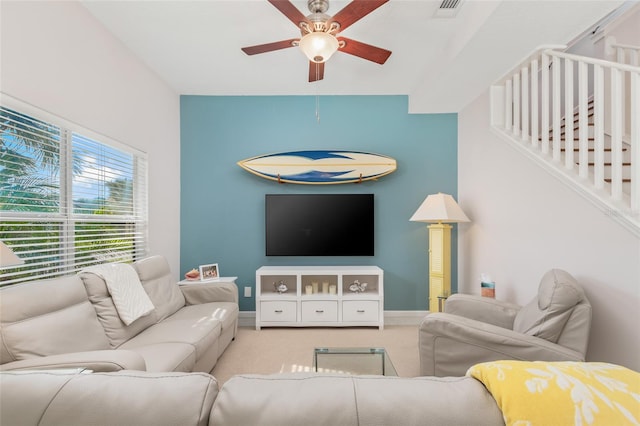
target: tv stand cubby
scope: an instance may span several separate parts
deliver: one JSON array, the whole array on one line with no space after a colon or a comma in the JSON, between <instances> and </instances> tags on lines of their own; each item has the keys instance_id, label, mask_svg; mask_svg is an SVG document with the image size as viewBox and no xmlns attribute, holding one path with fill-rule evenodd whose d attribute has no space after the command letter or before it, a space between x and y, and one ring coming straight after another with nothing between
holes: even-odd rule
<instances>
[{"instance_id":1,"label":"tv stand cubby","mask_svg":"<svg viewBox=\"0 0 640 426\"><path fill-rule=\"evenodd\" d=\"M383 270L376 266L263 266L256 271L256 329L263 327L328 327L373 326L384 329L384 303Z\"/></svg>"}]
</instances>

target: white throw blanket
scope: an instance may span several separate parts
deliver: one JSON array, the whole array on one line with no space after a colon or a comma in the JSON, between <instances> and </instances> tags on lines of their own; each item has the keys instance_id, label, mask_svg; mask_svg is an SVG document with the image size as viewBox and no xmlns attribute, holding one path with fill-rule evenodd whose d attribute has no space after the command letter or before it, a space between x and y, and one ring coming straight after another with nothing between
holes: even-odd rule
<instances>
[{"instance_id":1,"label":"white throw blanket","mask_svg":"<svg viewBox=\"0 0 640 426\"><path fill-rule=\"evenodd\" d=\"M131 265L120 263L107 264L92 266L84 269L83 272L88 272L99 276L105 280L107 287L119 316L126 325L129 325L139 318L153 311L155 308L143 287L135 270Z\"/></svg>"}]
</instances>

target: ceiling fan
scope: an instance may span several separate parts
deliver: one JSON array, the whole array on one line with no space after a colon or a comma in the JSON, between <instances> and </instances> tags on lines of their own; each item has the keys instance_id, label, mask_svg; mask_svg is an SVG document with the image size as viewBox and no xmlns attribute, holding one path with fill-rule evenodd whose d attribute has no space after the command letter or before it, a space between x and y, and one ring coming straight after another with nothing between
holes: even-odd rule
<instances>
[{"instance_id":1,"label":"ceiling fan","mask_svg":"<svg viewBox=\"0 0 640 426\"><path fill-rule=\"evenodd\" d=\"M269 52L295 46L299 46L309 60L309 82L322 80L324 75L324 64L337 50L380 64L384 64L392 52L391 51L340 36L338 34L388 1L389 0L354 0L332 17L326 14L329 7L329 0L308 0L308 7L311 14L305 17L289 0L267 0L299 28L301 32L301 38L296 38L241 48L246 54L251 55Z\"/></svg>"}]
</instances>

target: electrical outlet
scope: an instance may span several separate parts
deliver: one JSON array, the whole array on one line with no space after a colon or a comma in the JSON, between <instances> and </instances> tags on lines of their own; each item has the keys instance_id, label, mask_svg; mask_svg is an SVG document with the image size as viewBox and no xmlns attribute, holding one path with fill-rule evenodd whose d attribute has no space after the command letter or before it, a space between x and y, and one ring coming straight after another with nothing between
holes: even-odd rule
<instances>
[{"instance_id":1,"label":"electrical outlet","mask_svg":"<svg viewBox=\"0 0 640 426\"><path fill-rule=\"evenodd\" d=\"M251 289L253 288L249 287L244 287L244 297L251 297Z\"/></svg>"}]
</instances>

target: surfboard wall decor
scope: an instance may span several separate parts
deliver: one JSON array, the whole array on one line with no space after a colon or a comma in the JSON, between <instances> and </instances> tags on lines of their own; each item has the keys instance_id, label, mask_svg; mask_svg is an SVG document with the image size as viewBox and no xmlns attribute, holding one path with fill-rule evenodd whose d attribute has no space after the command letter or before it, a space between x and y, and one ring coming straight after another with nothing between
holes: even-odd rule
<instances>
[{"instance_id":1,"label":"surfboard wall decor","mask_svg":"<svg viewBox=\"0 0 640 426\"><path fill-rule=\"evenodd\" d=\"M331 184L354 183L377 179L391 173L396 170L396 160L390 157L373 153L354 151L332 150L303 150L262 155L239 161L237 165L258 176L283 183L310 184Z\"/></svg>"}]
</instances>

